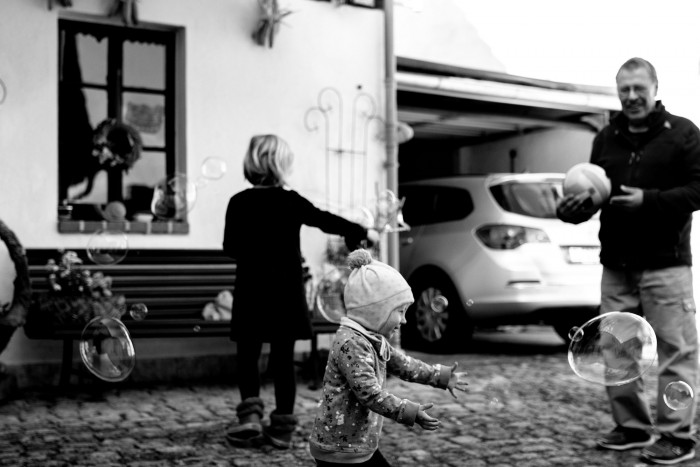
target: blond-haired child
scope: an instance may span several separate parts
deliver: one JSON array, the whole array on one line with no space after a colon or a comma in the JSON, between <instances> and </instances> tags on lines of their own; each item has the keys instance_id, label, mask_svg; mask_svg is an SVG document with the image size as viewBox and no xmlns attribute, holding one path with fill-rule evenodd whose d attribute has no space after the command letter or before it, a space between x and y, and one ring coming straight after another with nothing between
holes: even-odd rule
<instances>
[{"instance_id":1,"label":"blond-haired child","mask_svg":"<svg viewBox=\"0 0 700 467\"><path fill-rule=\"evenodd\" d=\"M230 198L226 214L223 248L225 253L236 260L237 267L231 318L231 339L237 342L237 372L241 401L236 408L239 423L227 431L227 440L234 445L245 445L262 434L275 448L289 448L292 444L292 435L298 422L294 412L296 389L294 350L295 340L311 338L311 329L305 292L300 240L301 225L319 228L324 232L344 236L347 245L356 248L361 242L378 240L377 232L318 208L301 195L286 185L295 156L283 138L270 134L252 136L244 158L243 173L252 186L235 194ZM270 343L270 369L274 380L275 408L270 414L270 423L263 428L264 405L260 395L261 382L259 364L263 343Z\"/></svg>"}]
</instances>

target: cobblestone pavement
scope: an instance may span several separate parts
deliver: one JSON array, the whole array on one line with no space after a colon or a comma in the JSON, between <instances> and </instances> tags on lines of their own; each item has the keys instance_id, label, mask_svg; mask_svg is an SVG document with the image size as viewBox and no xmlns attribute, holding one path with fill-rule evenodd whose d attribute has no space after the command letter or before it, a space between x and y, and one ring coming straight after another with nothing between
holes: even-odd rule
<instances>
[{"instance_id":1,"label":"cobblestone pavement","mask_svg":"<svg viewBox=\"0 0 700 467\"><path fill-rule=\"evenodd\" d=\"M390 379L388 385L395 394L422 403L433 402L436 406L429 412L443 421L437 432L424 432L418 427L408 428L387 419L380 445L382 452L396 466L506 466L529 467L561 466L578 467L640 466L638 449L620 453L594 449L593 437L612 428L604 387L578 379L568 366L565 347L557 350L542 354L499 355L487 353L440 356L411 353L429 362L451 363L456 360L469 373L470 391L454 400L446 391ZM235 406L239 400L237 388L221 384L108 388L98 393L75 387L69 392L58 393L54 390L35 390L0 405L0 466L145 466L313 466L306 443L320 391L310 389L305 381L300 381L297 402L300 424L293 449L281 451L266 445L251 449L234 448L225 443L225 430L235 421ZM266 384L262 396L268 407L273 407L272 387ZM646 381L652 386L657 382L652 370ZM700 467L700 459L682 465Z\"/></svg>"}]
</instances>

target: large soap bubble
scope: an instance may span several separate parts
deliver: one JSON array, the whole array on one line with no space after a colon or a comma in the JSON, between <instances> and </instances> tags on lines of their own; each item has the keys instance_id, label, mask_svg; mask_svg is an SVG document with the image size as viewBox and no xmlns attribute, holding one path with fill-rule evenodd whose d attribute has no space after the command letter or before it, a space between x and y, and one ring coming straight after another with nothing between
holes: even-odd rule
<instances>
[{"instance_id":1,"label":"large soap bubble","mask_svg":"<svg viewBox=\"0 0 700 467\"><path fill-rule=\"evenodd\" d=\"M378 194L375 204L374 224L374 228L381 232L399 232L408 230L411 228L404 222L402 210L405 199L400 199L390 190L384 190ZM396 226L392 226L395 222Z\"/></svg>"},{"instance_id":2,"label":"large soap bubble","mask_svg":"<svg viewBox=\"0 0 700 467\"><path fill-rule=\"evenodd\" d=\"M102 380L110 382L117 382L126 379L135 366L135 354L128 330L120 320L113 318L96 317L89 322L82 331L79 347L82 360L89 371Z\"/></svg>"},{"instance_id":3,"label":"large soap bubble","mask_svg":"<svg viewBox=\"0 0 700 467\"><path fill-rule=\"evenodd\" d=\"M126 234L120 231L100 230L93 234L88 242L86 250L87 255L92 262L99 265L110 265L119 263L125 258L128 252L128 240Z\"/></svg>"},{"instance_id":4,"label":"large soap bubble","mask_svg":"<svg viewBox=\"0 0 700 467\"><path fill-rule=\"evenodd\" d=\"M151 211L157 218L165 220L181 220L185 219L187 213L193 208L197 198L197 188L195 184L189 180L185 174L177 174L170 178L161 180L155 187L151 204Z\"/></svg>"},{"instance_id":5,"label":"large soap bubble","mask_svg":"<svg viewBox=\"0 0 700 467\"><path fill-rule=\"evenodd\" d=\"M608 386L618 386L631 382L643 375L655 362L657 342L655 334L651 326L644 318L632 313L615 311L603 314L592 319L570 333L571 339L568 352L568 361L574 372L583 379Z\"/></svg>"},{"instance_id":6,"label":"large soap bubble","mask_svg":"<svg viewBox=\"0 0 700 467\"><path fill-rule=\"evenodd\" d=\"M339 323L341 318L347 315L344 303L344 289L350 274L350 269L346 267L335 267L322 278L316 288L316 308L325 319L335 323Z\"/></svg>"}]
</instances>

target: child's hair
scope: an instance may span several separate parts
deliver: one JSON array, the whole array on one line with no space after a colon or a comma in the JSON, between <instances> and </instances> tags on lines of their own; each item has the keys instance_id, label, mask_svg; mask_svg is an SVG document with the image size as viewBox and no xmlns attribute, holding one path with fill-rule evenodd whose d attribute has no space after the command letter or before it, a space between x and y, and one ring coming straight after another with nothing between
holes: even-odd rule
<instances>
[{"instance_id":1,"label":"child's hair","mask_svg":"<svg viewBox=\"0 0 700 467\"><path fill-rule=\"evenodd\" d=\"M273 186L283 185L291 167L294 156L288 144L281 138L275 135L270 134L253 136L250 141L249 146L244 159L244 175L247 180L254 185Z\"/></svg>"}]
</instances>

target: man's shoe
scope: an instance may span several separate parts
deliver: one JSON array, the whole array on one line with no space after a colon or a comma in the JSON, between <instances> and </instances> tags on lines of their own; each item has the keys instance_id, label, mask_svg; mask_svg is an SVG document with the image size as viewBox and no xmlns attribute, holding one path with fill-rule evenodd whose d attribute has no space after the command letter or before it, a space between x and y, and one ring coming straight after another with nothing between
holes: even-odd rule
<instances>
[{"instance_id":1,"label":"man's shoe","mask_svg":"<svg viewBox=\"0 0 700 467\"><path fill-rule=\"evenodd\" d=\"M610 432L595 441L600 448L621 451L650 446L655 443L655 437L643 430L625 428L618 426Z\"/></svg>"},{"instance_id":2,"label":"man's shoe","mask_svg":"<svg viewBox=\"0 0 700 467\"><path fill-rule=\"evenodd\" d=\"M641 454L642 459L651 463L665 465L672 465L695 458L694 441L689 439L682 439L663 436L652 445L644 449Z\"/></svg>"}]
</instances>

